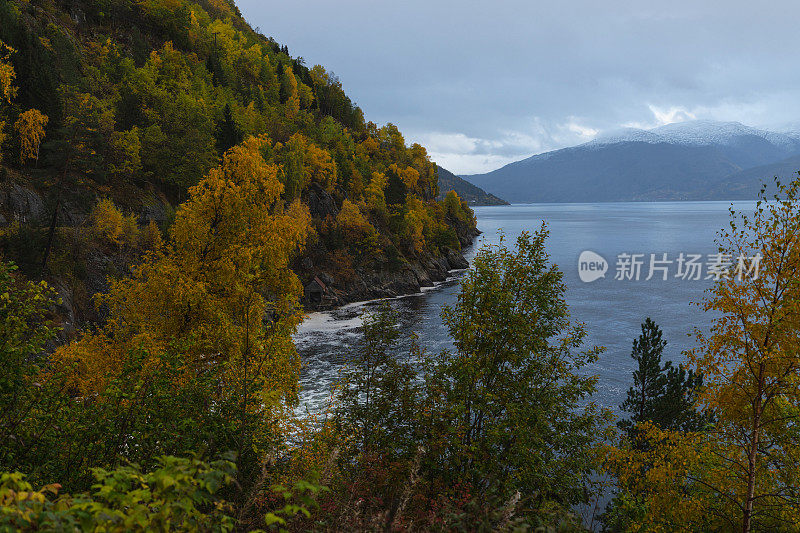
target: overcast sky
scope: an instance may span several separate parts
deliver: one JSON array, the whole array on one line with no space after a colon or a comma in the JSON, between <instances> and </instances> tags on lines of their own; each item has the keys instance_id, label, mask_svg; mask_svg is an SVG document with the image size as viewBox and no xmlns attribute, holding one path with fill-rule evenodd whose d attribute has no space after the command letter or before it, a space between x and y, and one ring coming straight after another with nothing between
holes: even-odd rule
<instances>
[{"instance_id":1,"label":"overcast sky","mask_svg":"<svg viewBox=\"0 0 800 533\"><path fill-rule=\"evenodd\" d=\"M250 24L288 47L292 56L302 56L308 65L320 64L339 76L348 95L364 110L367 119L380 124L394 122L410 142L421 142L440 165L460 174L485 172L536 153L586 142L598 134L625 126L650 127L693 118L743 122L748 125L781 129L800 121L800 1L680 0L663 1L533 0L334 0L236 1Z\"/></svg>"}]
</instances>

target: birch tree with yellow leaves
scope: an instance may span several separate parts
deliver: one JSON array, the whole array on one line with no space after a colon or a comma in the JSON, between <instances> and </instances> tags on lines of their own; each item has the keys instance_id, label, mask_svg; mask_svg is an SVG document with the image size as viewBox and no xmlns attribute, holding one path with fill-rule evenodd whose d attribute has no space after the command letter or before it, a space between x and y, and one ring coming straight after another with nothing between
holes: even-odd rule
<instances>
[{"instance_id":1,"label":"birch tree with yellow leaves","mask_svg":"<svg viewBox=\"0 0 800 533\"><path fill-rule=\"evenodd\" d=\"M13 67L8 60L10 55L16 51L1 41L0 42L0 111L5 105L10 104L18 89L14 85L14 81L16 77L16 73ZM6 137L5 130L5 122L1 113L0 115L0 161L2 161L2 145Z\"/></svg>"},{"instance_id":2,"label":"birch tree with yellow leaves","mask_svg":"<svg viewBox=\"0 0 800 533\"><path fill-rule=\"evenodd\" d=\"M0 40L0 102L6 103L10 103L12 99L16 94L16 88L14 82L16 75L14 68L8 61L8 57L14 52L14 49L8 46Z\"/></svg>"},{"instance_id":3,"label":"birch tree with yellow leaves","mask_svg":"<svg viewBox=\"0 0 800 533\"><path fill-rule=\"evenodd\" d=\"M778 183L778 194L768 199L763 189L754 215L737 214L731 209L731 226L719 233L718 243L722 261L732 263L728 273L717 280L700 307L714 315L709 333L697 331L698 347L688 353L690 365L707 379L698 401L706 413L713 414L714 423L707 431L689 432L665 431L648 424L642 430L646 443L641 451L613 449L609 456L610 470L620 479L622 508L627 506L626 531L796 531L800 522L800 324L800 179L785 187Z\"/></svg>"},{"instance_id":4,"label":"birch tree with yellow leaves","mask_svg":"<svg viewBox=\"0 0 800 533\"><path fill-rule=\"evenodd\" d=\"M721 442L717 452L730 474L719 492L736 509L742 533L769 528L768 524L800 524L800 509L797 498L799 486L797 425L800 405L799 373L800 368L800 198L800 180L786 186L778 185L778 194L769 200L763 190L754 215L736 215L731 209L731 225L719 235L720 252L735 261L730 275L721 277L702 306L705 311L716 313L709 335L698 333L699 347L688 355L696 370L707 376L707 385L701 399L718 417L715 435ZM741 256L750 260L736 263Z\"/></svg>"},{"instance_id":5,"label":"birch tree with yellow leaves","mask_svg":"<svg viewBox=\"0 0 800 533\"><path fill-rule=\"evenodd\" d=\"M305 207L296 202L286 207L280 197L284 189L277 176L277 167L264 161L261 151L269 141L263 137L251 137L226 153L221 164L190 190L192 198L180 208L165 247L150 254L130 277L112 282L109 294L100 300L110 309L106 329L58 350L54 356L65 368L75 368L69 386L85 397L107 387L109 381L124 369L132 352L146 352L141 368L158 368L160 355L180 348L184 362L178 380L185 383L210 374L217 384L211 404L231 406L227 430L234 433L233 445L240 458L270 450L282 443L282 423L287 419L296 400L299 357L290 336L302 318L298 300L302 287L288 264L304 243L309 229L309 215Z\"/></svg>"},{"instance_id":6,"label":"birch tree with yellow leaves","mask_svg":"<svg viewBox=\"0 0 800 533\"><path fill-rule=\"evenodd\" d=\"M48 117L36 109L31 109L20 114L15 124L15 128L20 140L20 163L24 164L26 160L33 159L38 162L40 145L45 136L45 127L49 121Z\"/></svg>"}]
</instances>

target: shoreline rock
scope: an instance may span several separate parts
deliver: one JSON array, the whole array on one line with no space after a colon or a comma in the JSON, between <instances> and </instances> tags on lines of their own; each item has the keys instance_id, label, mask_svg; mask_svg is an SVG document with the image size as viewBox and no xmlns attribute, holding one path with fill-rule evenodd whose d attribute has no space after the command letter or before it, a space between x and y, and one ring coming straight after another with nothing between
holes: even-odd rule
<instances>
[{"instance_id":1,"label":"shoreline rock","mask_svg":"<svg viewBox=\"0 0 800 533\"><path fill-rule=\"evenodd\" d=\"M413 262L404 263L399 269L383 269L377 270L357 268L352 280L338 280L323 271L315 274L305 286L304 296L301 302L306 311L320 311L331 310L351 303L384 298L389 298L419 293L423 287L432 287L435 283L447 280L453 271L469 268L469 263L463 253L463 248L472 246L475 238L481 233L477 230L473 230L466 244L462 244L462 251L444 247L440 256L425 256Z\"/></svg>"},{"instance_id":2,"label":"shoreline rock","mask_svg":"<svg viewBox=\"0 0 800 533\"><path fill-rule=\"evenodd\" d=\"M348 279L336 279L323 269L318 271L309 257L302 258L294 269L304 282L305 290L300 302L307 311L330 310L350 303L419 293L423 287L429 287L450 277L450 272L469 268L469 263L461 252L473 244L480 231L462 220L448 219L458 238L460 250L444 247L438 255L428 254L409 262L405 260L395 267L373 265L356 267ZM79 329L90 323L102 323L105 319L104 313L90 305L86 294L103 293L108 290L109 265L114 272L126 273L135 261L98 247L90 253L85 266L84 295L75 294L64 280L50 279L51 283L56 287L64 303L59 310L64 325L63 340L73 337ZM0 190L0 228L15 221L26 223L38 219L40 227L47 222L48 213L44 196L33 189L8 181ZM148 198L137 213L140 225L151 220L162 223L167 221L169 206L162 198ZM332 198L323 189L311 187L308 202L312 211L318 216L334 216L337 210ZM87 216L73 204L76 200L68 193L60 213L59 225L74 227L80 225Z\"/></svg>"}]
</instances>

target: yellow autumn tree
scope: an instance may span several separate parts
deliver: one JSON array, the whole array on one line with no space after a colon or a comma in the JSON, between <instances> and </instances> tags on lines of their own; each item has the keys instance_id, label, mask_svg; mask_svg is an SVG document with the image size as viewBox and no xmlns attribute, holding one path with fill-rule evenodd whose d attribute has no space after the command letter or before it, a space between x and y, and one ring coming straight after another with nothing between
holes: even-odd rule
<instances>
[{"instance_id":1,"label":"yellow autumn tree","mask_svg":"<svg viewBox=\"0 0 800 533\"><path fill-rule=\"evenodd\" d=\"M404 219L404 235L408 242L409 248L416 253L422 252L426 246L425 232L430 232L434 223L424 203L419 199L409 194L406 201Z\"/></svg>"},{"instance_id":2,"label":"yellow autumn tree","mask_svg":"<svg viewBox=\"0 0 800 533\"><path fill-rule=\"evenodd\" d=\"M27 159L34 159L38 161L40 145L45 135L45 127L49 121L48 117L36 109L31 109L21 114L15 124L15 128L19 136L20 142L20 161L23 165Z\"/></svg>"},{"instance_id":3,"label":"yellow autumn tree","mask_svg":"<svg viewBox=\"0 0 800 533\"><path fill-rule=\"evenodd\" d=\"M356 249L359 253L370 254L374 253L377 249L378 235L377 231L373 225L364 217L358 205L345 199L339 212L336 217L336 225L346 243L350 245L351 249Z\"/></svg>"},{"instance_id":4,"label":"yellow autumn tree","mask_svg":"<svg viewBox=\"0 0 800 533\"><path fill-rule=\"evenodd\" d=\"M426 149L417 143L413 143L408 151L411 161L411 166L419 172L419 179L417 187L422 197L428 200L436 197L438 193L438 187L436 171L436 166L431 161Z\"/></svg>"},{"instance_id":5,"label":"yellow autumn tree","mask_svg":"<svg viewBox=\"0 0 800 533\"><path fill-rule=\"evenodd\" d=\"M800 179L788 186L778 186L780 193L768 201L763 190L754 215L732 214L730 228L720 233L718 264L726 266L701 306L713 316L710 333L696 332L699 347L687 353L692 367L706 379L698 401L714 422L707 431L693 433L665 432L652 427L644 431L644 450L611 449L610 471L616 474L632 511L628 515L630 531L796 531L800 520L800 309Z\"/></svg>"},{"instance_id":6,"label":"yellow autumn tree","mask_svg":"<svg viewBox=\"0 0 800 533\"><path fill-rule=\"evenodd\" d=\"M98 201L90 212L89 220L92 233L101 240L111 244L122 245L130 248L138 245L139 239L139 229L137 220L134 215L125 215L114 204L110 199L105 198Z\"/></svg>"},{"instance_id":7,"label":"yellow autumn tree","mask_svg":"<svg viewBox=\"0 0 800 533\"><path fill-rule=\"evenodd\" d=\"M287 265L305 241L309 228L309 213L298 202L284 207L277 166L265 162L261 150L270 143L266 137L250 138L226 152L222 163L190 190L191 199L181 206L169 233L169 240L160 250L152 252L133 273L132 277L112 282L109 294L101 299L111 312L105 330L59 350L54 356L78 371L72 385L87 395L124 366L128 352L144 348L156 360L159 354L178 345L186 357L185 380L198 373L212 371L219 374L219 394L242 403L242 413L260 412L265 423L280 419L296 396L299 359L290 336L301 319L298 299L303 287Z\"/></svg>"},{"instance_id":8,"label":"yellow autumn tree","mask_svg":"<svg viewBox=\"0 0 800 533\"><path fill-rule=\"evenodd\" d=\"M370 210L381 213L386 211L385 189L388 183L388 176L378 172L373 172L371 179L364 191L365 199Z\"/></svg>"},{"instance_id":9,"label":"yellow autumn tree","mask_svg":"<svg viewBox=\"0 0 800 533\"><path fill-rule=\"evenodd\" d=\"M16 77L15 71L9 60L9 56L16 51L0 40L0 104L4 103L9 104L16 94L17 89L14 85L14 81Z\"/></svg>"},{"instance_id":10,"label":"yellow autumn tree","mask_svg":"<svg viewBox=\"0 0 800 533\"><path fill-rule=\"evenodd\" d=\"M114 204L110 199L104 198L97 202L90 213L89 217L93 233L98 237L113 244L119 244L123 234L124 220L124 215Z\"/></svg>"},{"instance_id":11,"label":"yellow autumn tree","mask_svg":"<svg viewBox=\"0 0 800 533\"><path fill-rule=\"evenodd\" d=\"M298 83L291 68L287 65L283 65L284 79L284 89L286 92L286 101L285 108L287 118L292 119L296 117L300 109L300 96L298 90Z\"/></svg>"},{"instance_id":12,"label":"yellow autumn tree","mask_svg":"<svg viewBox=\"0 0 800 533\"><path fill-rule=\"evenodd\" d=\"M796 526L800 523L800 507L797 499L800 489L800 468L797 462L800 445L798 427L800 420L800 286L800 179L787 186L778 185L779 193L769 200L763 190L754 215L732 216L730 228L720 234L719 243L723 261L733 262L729 275L720 277L702 307L715 315L709 335L697 332L700 346L689 354L695 369L705 375L707 384L700 400L718 416L714 435L720 441L719 454L728 461L728 476L719 490L722 498L735 502L741 530L746 533L767 523L779 527L787 522Z\"/></svg>"},{"instance_id":13,"label":"yellow autumn tree","mask_svg":"<svg viewBox=\"0 0 800 533\"><path fill-rule=\"evenodd\" d=\"M360 155L365 158L368 159L375 156L379 154L380 148L378 141L372 137L368 137L357 146L357 150Z\"/></svg>"},{"instance_id":14,"label":"yellow autumn tree","mask_svg":"<svg viewBox=\"0 0 800 533\"><path fill-rule=\"evenodd\" d=\"M357 235L373 232L375 228L365 219L357 205L345 199L339 212L336 217L337 224L348 232Z\"/></svg>"},{"instance_id":15,"label":"yellow autumn tree","mask_svg":"<svg viewBox=\"0 0 800 533\"><path fill-rule=\"evenodd\" d=\"M1 41L0 42L0 110L5 104L10 104L18 89L14 86L14 82L16 75L15 71L9 60L9 56L16 51ZM0 163L2 160L2 146L5 141L7 135L5 132L5 121L0 118Z\"/></svg>"},{"instance_id":16,"label":"yellow autumn tree","mask_svg":"<svg viewBox=\"0 0 800 533\"><path fill-rule=\"evenodd\" d=\"M640 447L631 447L624 441L621 446L607 446L604 460L605 469L615 477L620 491L615 499L612 511L614 515L605 517L606 530L661 533L727 530L721 524L727 523L728 530L735 531L735 524L729 522L730 514L719 514L723 509L715 509L712 503L716 493L708 484L712 479L712 473L719 462L714 454L713 444L705 434L665 430L647 421L639 425ZM724 508L728 502L720 502Z\"/></svg>"},{"instance_id":17,"label":"yellow autumn tree","mask_svg":"<svg viewBox=\"0 0 800 533\"><path fill-rule=\"evenodd\" d=\"M392 164L389 169L398 176L410 192L416 192L418 183L420 176L418 171L411 167L400 168L397 164Z\"/></svg>"},{"instance_id":18,"label":"yellow autumn tree","mask_svg":"<svg viewBox=\"0 0 800 533\"><path fill-rule=\"evenodd\" d=\"M282 173L286 189L287 198L298 198L302 192L313 182L317 183L327 190L331 192L337 180L337 170L336 165L328 152L324 149L319 147L302 134L295 133L285 145L277 144L276 148L279 153L279 159L283 162Z\"/></svg>"}]
</instances>

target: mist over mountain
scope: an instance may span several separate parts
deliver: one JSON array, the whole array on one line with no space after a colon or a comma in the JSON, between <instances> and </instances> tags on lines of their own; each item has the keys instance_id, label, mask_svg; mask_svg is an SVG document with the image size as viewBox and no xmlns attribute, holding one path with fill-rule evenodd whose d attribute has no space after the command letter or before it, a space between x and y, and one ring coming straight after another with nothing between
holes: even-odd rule
<instances>
[{"instance_id":1,"label":"mist over mountain","mask_svg":"<svg viewBox=\"0 0 800 533\"><path fill-rule=\"evenodd\" d=\"M758 129L734 122L691 121L666 125L650 130L628 128L608 133L582 145L536 155L485 174L464 176L467 180L493 194L520 202L587 202L610 201L699 200L754 199L763 181L770 181L775 174L786 178L800 168L800 133L782 133Z\"/></svg>"}]
</instances>

